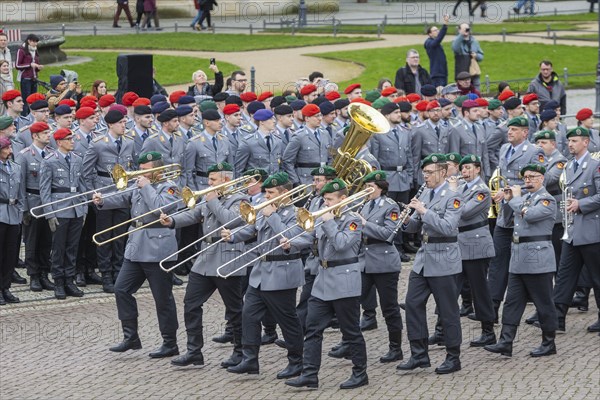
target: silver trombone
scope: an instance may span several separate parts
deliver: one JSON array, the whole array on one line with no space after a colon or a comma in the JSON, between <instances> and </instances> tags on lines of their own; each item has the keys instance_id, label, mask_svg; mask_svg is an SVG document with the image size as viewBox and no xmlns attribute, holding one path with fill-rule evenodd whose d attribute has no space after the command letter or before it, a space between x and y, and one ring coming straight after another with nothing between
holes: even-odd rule
<instances>
[{"instance_id":1,"label":"silver trombone","mask_svg":"<svg viewBox=\"0 0 600 400\"><path fill-rule=\"evenodd\" d=\"M573 198L573 194L572 187L568 186L567 182L566 171L566 167L561 174L559 178L559 186L562 191L562 198L560 202L560 207L562 215L562 224L564 228L564 233L560 240L565 241L569 239L569 227L573 224L574 216L573 212L568 212L567 209L570 203Z\"/></svg>"}]
</instances>

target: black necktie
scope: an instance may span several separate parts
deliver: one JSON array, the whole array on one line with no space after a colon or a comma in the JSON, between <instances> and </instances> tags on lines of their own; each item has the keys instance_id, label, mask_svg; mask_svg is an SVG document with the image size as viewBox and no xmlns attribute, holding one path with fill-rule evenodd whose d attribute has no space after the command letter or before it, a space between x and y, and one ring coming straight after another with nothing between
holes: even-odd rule
<instances>
[{"instance_id":1,"label":"black necktie","mask_svg":"<svg viewBox=\"0 0 600 400\"><path fill-rule=\"evenodd\" d=\"M212 139L212 144L215 151L217 151L217 140L215 136L213 136Z\"/></svg>"},{"instance_id":2,"label":"black necktie","mask_svg":"<svg viewBox=\"0 0 600 400\"><path fill-rule=\"evenodd\" d=\"M42 149L41 154L42 158L45 158L45 151L43 150Z\"/></svg>"},{"instance_id":3,"label":"black necktie","mask_svg":"<svg viewBox=\"0 0 600 400\"><path fill-rule=\"evenodd\" d=\"M190 140L193 136L193 134L191 130L190 129L187 133L188 140L189 138Z\"/></svg>"},{"instance_id":4,"label":"black necktie","mask_svg":"<svg viewBox=\"0 0 600 400\"><path fill-rule=\"evenodd\" d=\"M232 133L232 137L236 140L237 140L237 135L238 135L237 131L233 131Z\"/></svg>"},{"instance_id":5,"label":"black necktie","mask_svg":"<svg viewBox=\"0 0 600 400\"><path fill-rule=\"evenodd\" d=\"M369 208L369 212L370 214L373 210L375 205L375 200L372 200Z\"/></svg>"},{"instance_id":6,"label":"black necktie","mask_svg":"<svg viewBox=\"0 0 600 400\"><path fill-rule=\"evenodd\" d=\"M437 134L438 140L440 136L440 130L439 126L435 126L436 136Z\"/></svg>"},{"instance_id":7,"label":"black necktie","mask_svg":"<svg viewBox=\"0 0 600 400\"><path fill-rule=\"evenodd\" d=\"M321 143L318 130L315 130L314 135L316 139L320 146Z\"/></svg>"},{"instance_id":8,"label":"black necktie","mask_svg":"<svg viewBox=\"0 0 600 400\"><path fill-rule=\"evenodd\" d=\"M92 139L91 134L89 134L85 137L87 138L87 143L89 144L91 140Z\"/></svg>"},{"instance_id":9,"label":"black necktie","mask_svg":"<svg viewBox=\"0 0 600 400\"><path fill-rule=\"evenodd\" d=\"M326 128L330 136L332 136L332 130L331 126L327 126L327 128Z\"/></svg>"},{"instance_id":10,"label":"black necktie","mask_svg":"<svg viewBox=\"0 0 600 400\"><path fill-rule=\"evenodd\" d=\"M285 136L287 142L289 142L289 132L287 128L284 132L284 136Z\"/></svg>"},{"instance_id":11,"label":"black necktie","mask_svg":"<svg viewBox=\"0 0 600 400\"><path fill-rule=\"evenodd\" d=\"M576 172L578 168L579 164L577 161L574 161L574 172Z\"/></svg>"},{"instance_id":12,"label":"black necktie","mask_svg":"<svg viewBox=\"0 0 600 400\"><path fill-rule=\"evenodd\" d=\"M539 125L539 120L537 116L533 116L533 118L532 118L535 125L537 128Z\"/></svg>"},{"instance_id":13,"label":"black necktie","mask_svg":"<svg viewBox=\"0 0 600 400\"><path fill-rule=\"evenodd\" d=\"M11 172L11 168L8 160L3 163L8 174L12 173Z\"/></svg>"},{"instance_id":14,"label":"black necktie","mask_svg":"<svg viewBox=\"0 0 600 400\"><path fill-rule=\"evenodd\" d=\"M433 189L430 192L430 197L429 201L432 202L435 195L435 193Z\"/></svg>"},{"instance_id":15,"label":"black necktie","mask_svg":"<svg viewBox=\"0 0 600 400\"><path fill-rule=\"evenodd\" d=\"M68 154L65 156L65 160L67 164L69 169L70 169L71 166L70 161L70 154Z\"/></svg>"},{"instance_id":16,"label":"black necktie","mask_svg":"<svg viewBox=\"0 0 600 400\"><path fill-rule=\"evenodd\" d=\"M172 148L173 145L173 137L172 135L169 139L169 142Z\"/></svg>"},{"instance_id":17,"label":"black necktie","mask_svg":"<svg viewBox=\"0 0 600 400\"><path fill-rule=\"evenodd\" d=\"M472 124L472 131L475 136L477 136L476 131L476 129L475 124Z\"/></svg>"},{"instance_id":18,"label":"black necktie","mask_svg":"<svg viewBox=\"0 0 600 400\"><path fill-rule=\"evenodd\" d=\"M144 132L141 136L143 141L145 141L148 137L149 136L147 132Z\"/></svg>"},{"instance_id":19,"label":"black necktie","mask_svg":"<svg viewBox=\"0 0 600 400\"><path fill-rule=\"evenodd\" d=\"M122 146L122 142L121 138L120 138L115 141L117 145L117 152L120 153L121 151Z\"/></svg>"},{"instance_id":20,"label":"black necktie","mask_svg":"<svg viewBox=\"0 0 600 400\"><path fill-rule=\"evenodd\" d=\"M271 144L271 136L269 135L268 134L265 138L267 147L270 153L272 151Z\"/></svg>"},{"instance_id":21,"label":"black necktie","mask_svg":"<svg viewBox=\"0 0 600 400\"><path fill-rule=\"evenodd\" d=\"M397 128L393 128L392 131L395 137L398 142L400 141L399 139L398 130Z\"/></svg>"},{"instance_id":22,"label":"black necktie","mask_svg":"<svg viewBox=\"0 0 600 400\"><path fill-rule=\"evenodd\" d=\"M511 158L515 151L514 147L511 147L509 151L507 153L506 159L509 160L511 159L509 158Z\"/></svg>"}]
</instances>

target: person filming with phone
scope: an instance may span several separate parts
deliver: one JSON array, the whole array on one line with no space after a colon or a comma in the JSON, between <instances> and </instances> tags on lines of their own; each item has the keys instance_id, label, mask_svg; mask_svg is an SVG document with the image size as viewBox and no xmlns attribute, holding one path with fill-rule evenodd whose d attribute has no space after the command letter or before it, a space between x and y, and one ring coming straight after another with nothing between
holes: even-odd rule
<instances>
[{"instance_id":1,"label":"person filming with phone","mask_svg":"<svg viewBox=\"0 0 600 400\"><path fill-rule=\"evenodd\" d=\"M470 74L473 86L478 90L480 89L480 79L481 71L478 64L484 59L484 53L480 46L479 42L472 36L470 26L468 23L461 23L458 28L458 34L452 43L452 47L455 57L455 77L457 76L462 72L466 72Z\"/></svg>"},{"instance_id":2,"label":"person filming with phone","mask_svg":"<svg viewBox=\"0 0 600 400\"><path fill-rule=\"evenodd\" d=\"M207 75L204 71L200 70L195 71L192 76L193 85L189 86L187 95L192 96L204 95L213 96L222 91L224 82L222 72L219 71L214 58L210 58L210 62L209 69L214 72L215 76L214 84L209 84L208 81Z\"/></svg>"}]
</instances>

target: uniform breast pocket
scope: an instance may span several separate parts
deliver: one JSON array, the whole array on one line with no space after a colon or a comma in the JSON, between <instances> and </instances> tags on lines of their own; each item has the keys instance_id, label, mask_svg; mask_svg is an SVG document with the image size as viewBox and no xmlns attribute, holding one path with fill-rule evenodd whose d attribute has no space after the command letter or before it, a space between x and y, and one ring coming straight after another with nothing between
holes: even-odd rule
<instances>
[{"instance_id":1,"label":"uniform breast pocket","mask_svg":"<svg viewBox=\"0 0 600 400\"><path fill-rule=\"evenodd\" d=\"M361 279L360 272L355 269L344 268L344 266L340 266L335 269L335 283L336 285L342 293L346 293L358 290L361 284Z\"/></svg>"},{"instance_id":2,"label":"uniform breast pocket","mask_svg":"<svg viewBox=\"0 0 600 400\"><path fill-rule=\"evenodd\" d=\"M113 156L101 156L100 159L101 164L106 165L113 165L117 163L117 158Z\"/></svg>"}]
</instances>

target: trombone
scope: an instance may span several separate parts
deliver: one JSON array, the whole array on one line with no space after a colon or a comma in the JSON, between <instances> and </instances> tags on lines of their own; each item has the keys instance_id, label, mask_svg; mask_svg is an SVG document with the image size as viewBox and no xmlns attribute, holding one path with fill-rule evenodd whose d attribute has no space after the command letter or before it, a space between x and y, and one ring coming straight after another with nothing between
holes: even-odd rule
<instances>
[{"instance_id":1,"label":"trombone","mask_svg":"<svg viewBox=\"0 0 600 400\"><path fill-rule=\"evenodd\" d=\"M171 164L144 170L130 171L126 171L120 164L115 164L112 170L111 175L114 183L106 186L81 193L76 194L34 207L30 211L32 216L36 218L41 218L59 212L87 204L92 202L92 198L77 204L71 205L41 214L36 214L35 211L56 204L68 201L95 193L101 192L110 188L114 187L118 190L104 197L106 198L135 189L127 186L131 180L147 173L152 173L153 177L152 181L155 183L171 179L177 179L181 174L181 166L178 164ZM171 168L175 168L157 176L157 173Z\"/></svg>"},{"instance_id":2,"label":"trombone","mask_svg":"<svg viewBox=\"0 0 600 400\"><path fill-rule=\"evenodd\" d=\"M187 186L182 189L181 195L184 202L188 208L192 209L197 205L202 204L206 201L197 204L198 200L210 192L217 191L219 195L225 196L241 192L245 190L249 187L257 184L260 179L260 175L243 176L233 180L225 182L221 184L209 187L205 189L197 191L194 191ZM257 181L251 185L247 185L253 179Z\"/></svg>"}]
</instances>

